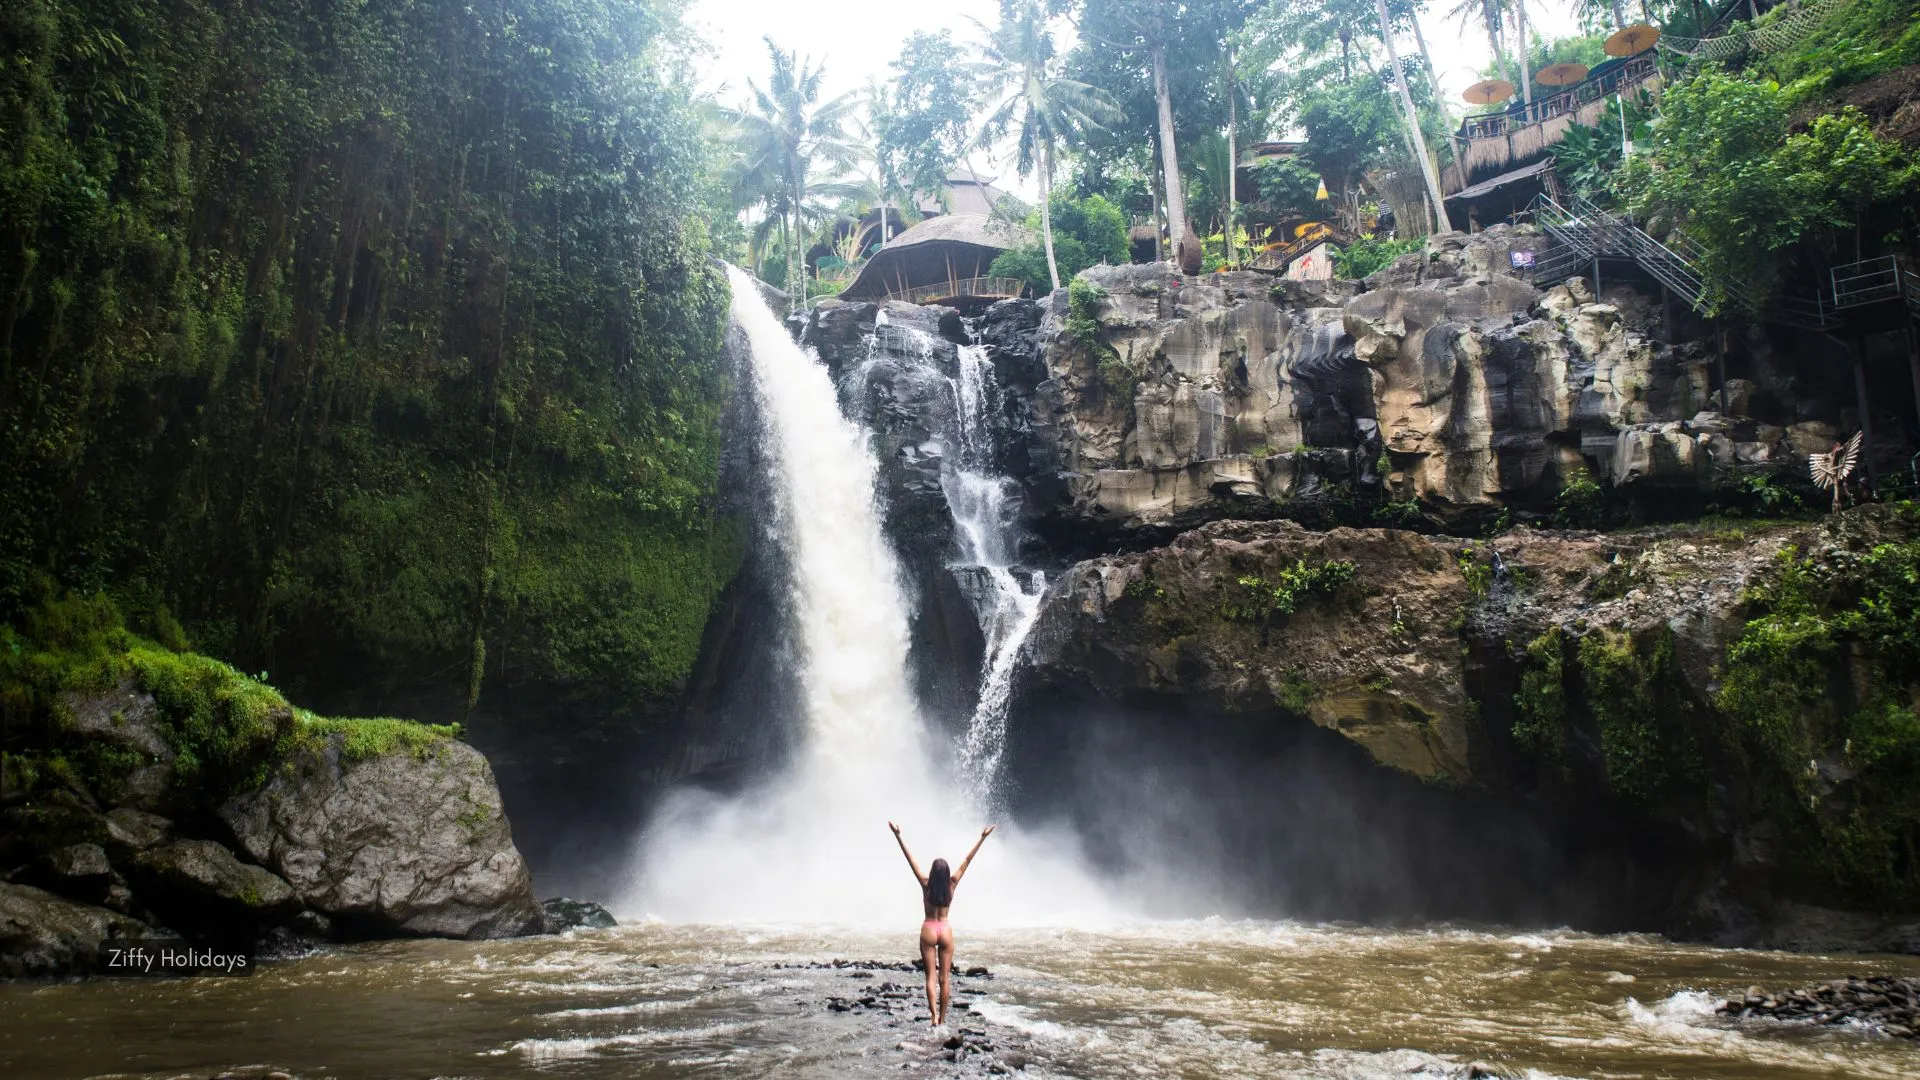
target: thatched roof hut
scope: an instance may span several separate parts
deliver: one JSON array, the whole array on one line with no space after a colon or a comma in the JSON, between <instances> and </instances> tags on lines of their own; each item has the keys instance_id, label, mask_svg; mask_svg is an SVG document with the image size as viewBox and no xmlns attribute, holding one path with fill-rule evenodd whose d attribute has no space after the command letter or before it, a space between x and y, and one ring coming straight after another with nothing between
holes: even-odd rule
<instances>
[{"instance_id":1,"label":"thatched roof hut","mask_svg":"<svg viewBox=\"0 0 1920 1080\"><path fill-rule=\"evenodd\" d=\"M846 300L896 299L919 304L937 303L972 308L1020 293L1024 283L988 277L988 270L997 255L1032 239L1025 230L1006 221L979 214L956 213L926 219L901 233L871 257L852 282L839 295Z\"/></svg>"}]
</instances>

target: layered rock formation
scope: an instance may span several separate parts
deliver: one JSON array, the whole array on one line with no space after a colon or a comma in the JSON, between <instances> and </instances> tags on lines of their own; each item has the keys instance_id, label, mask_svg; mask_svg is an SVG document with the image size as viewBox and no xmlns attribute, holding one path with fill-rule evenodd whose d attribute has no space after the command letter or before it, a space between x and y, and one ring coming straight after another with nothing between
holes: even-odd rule
<instances>
[{"instance_id":1,"label":"layered rock formation","mask_svg":"<svg viewBox=\"0 0 1920 1080\"><path fill-rule=\"evenodd\" d=\"M1023 303L998 304L978 330L1004 373L1037 366L1008 431L1022 439L1031 510L1051 536L1085 548L1087 531L1143 532L1154 539L1213 518L1275 516L1328 491L1375 491L1445 518L1542 508L1582 468L1619 484L1708 489L1791 460L1833 429L1841 387L1755 361L1757 377L1730 381L1720 411L1705 340L1670 342L1685 327L1635 288L1619 283L1597 298L1587 277L1533 284L1507 271L1510 251L1543 249L1546 238L1504 226L1474 235L1444 234L1365 282L1295 283L1248 272L1181 278L1161 266L1095 267L1042 303L1039 321Z\"/></svg>"}]
</instances>

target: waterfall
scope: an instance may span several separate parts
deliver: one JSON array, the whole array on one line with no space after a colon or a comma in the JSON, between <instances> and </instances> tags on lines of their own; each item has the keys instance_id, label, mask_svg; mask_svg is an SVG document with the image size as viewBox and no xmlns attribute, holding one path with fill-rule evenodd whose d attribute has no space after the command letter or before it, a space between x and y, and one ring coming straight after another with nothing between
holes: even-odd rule
<instances>
[{"instance_id":1,"label":"waterfall","mask_svg":"<svg viewBox=\"0 0 1920 1080\"><path fill-rule=\"evenodd\" d=\"M936 758L908 682L908 617L895 556L884 537L875 496L876 464L861 426L844 418L825 365L794 342L743 272L730 267L734 321L751 351L753 380L777 497L767 524L789 555L797 672L806 724L797 753L784 774L733 798L687 789L670 795L640 840L633 887L619 905L629 912L680 921L815 922L887 925L918 917L918 895L884 822L897 820L924 866L939 855L957 864L983 824L984 806ZM1089 915L1107 907L1066 841L1008 826L995 835L967 883L964 906L969 918L1019 923Z\"/></svg>"}]
</instances>

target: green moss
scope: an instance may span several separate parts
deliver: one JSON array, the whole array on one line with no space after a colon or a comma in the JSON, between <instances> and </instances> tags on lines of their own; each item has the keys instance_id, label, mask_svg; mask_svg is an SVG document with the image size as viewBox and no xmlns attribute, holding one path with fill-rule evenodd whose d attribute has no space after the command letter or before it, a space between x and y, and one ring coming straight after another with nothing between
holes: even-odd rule
<instances>
[{"instance_id":1,"label":"green moss","mask_svg":"<svg viewBox=\"0 0 1920 1080\"><path fill-rule=\"evenodd\" d=\"M1460 549L1456 556L1456 564L1471 593L1476 599L1485 597L1489 594L1493 580L1493 568L1490 560L1483 562L1480 557L1480 552L1475 548L1469 547Z\"/></svg>"},{"instance_id":2,"label":"green moss","mask_svg":"<svg viewBox=\"0 0 1920 1080\"><path fill-rule=\"evenodd\" d=\"M302 711L299 716L302 739L315 740L338 734L343 736L342 759L344 763L353 763L404 752L417 760L425 760L435 748L460 735L460 725L429 725L397 718L324 718Z\"/></svg>"},{"instance_id":3,"label":"green moss","mask_svg":"<svg viewBox=\"0 0 1920 1080\"><path fill-rule=\"evenodd\" d=\"M172 651L125 631L115 605L101 597L67 594L29 610L16 628L0 626L0 686L6 687L6 706L26 720L27 753L9 756L11 776L29 791L52 785L75 787L111 803L122 796L127 776L147 762L140 752L76 735L61 703L64 695L98 693L126 682L154 697L155 729L173 751L173 785L186 805L209 806L264 782L274 762L282 760L298 739L343 734L345 758L350 762L401 751L423 758L436 745L459 734L457 726L430 726L397 719L335 720L292 709L276 688L225 663L200 654Z\"/></svg>"},{"instance_id":4,"label":"green moss","mask_svg":"<svg viewBox=\"0 0 1920 1080\"><path fill-rule=\"evenodd\" d=\"M1243 575L1236 579L1219 603L1220 616L1225 620L1271 625L1294 613L1311 598L1331 596L1355 576L1357 569L1353 562L1340 560L1326 560L1313 565L1300 558L1289 566L1283 566L1272 579L1256 575Z\"/></svg>"},{"instance_id":5,"label":"green moss","mask_svg":"<svg viewBox=\"0 0 1920 1080\"><path fill-rule=\"evenodd\" d=\"M1580 639L1576 652L1585 685L1587 701L1597 724L1608 786L1617 794L1647 802L1661 794L1681 766L1679 742L1686 738L1685 726L1664 722L1673 718L1664 692L1672 676L1672 633L1659 633L1650 650L1641 650L1630 637L1601 629Z\"/></svg>"},{"instance_id":6,"label":"green moss","mask_svg":"<svg viewBox=\"0 0 1920 1080\"><path fill-rule=\"evenodd\" d=\"M697 108L658 51L680 38L676 5L422 2L344 5L91 3L85 0L8 0L0 9L0 514L0 611L35 604L41 573L84 596L112 595L139 636L176 653L191 645L255 670L269 655L289 689L332 689L381 678L469 691L507 681L544 694L649 703L674 694L689 672L707 614L732 571L716 501L728 291L709 239L740 232L702 140Z\"/></svg>"},{"instance_id":7,"label":"green moss","mask_svg":"<svg viewBox=\"0 0 1920 1080\"><path fill-rule=\"evenodd\" d=\"M270 760L287 749L296 728L289 704L275 689L221 662L196 654L171 652L147 643L138 643L125 654L123 663L138 685L153 695L159 710L161 732L176 752L173 783L183 791L214 799L256 787L265 780Z\"/></svg>"},{"instance_id":8,"label":"green moss","mask_svg":"<svg viewBox=\"0 0 1920 1080\"><path fill-rule=\"evenodd\" d=\"M1313 700L1317 695L1317 691L1313 684L1303 676L1293 672L1289 672L1284 675L1278 696L1279 703L1289 712L1304 715Z\"/></svg>"},{"instance_id":9,"label":"green moss","mask_svg":"<svg viewBox=\"0 0 1920 1080\"><path fill-rule=\"evenodd\" d=\"M1838 887L1853 902L1880 906L1920 904L1920 717L1914 706L1913 616L1920 602L1920 540L1876 543L1859 556L1847 553L1828 563L1787 548L1769 575L1750 588L1744 599L1750 617L1729 648L1715 704L1745 741L1755 794L1781 824L1788 850L1809 894L1818 896ZM1843 763L1844 777L1836 782L1822 763Z\"/></svg>"},{"instance_id":10,"label":"green moss","mask_svg":"<svg viewBox=\"0 0 1920 1080\"><path fill-rule=\"evenodd\" d=\"M493 815L488 809L477 805L472 805L455 819L467 832L471 836L493 820Z\"/></svg>"},{"instance_id":11,"label":"green moss","mask_svg":"<svg viewBox=\"0 0 1920 1080\"><path fill-rule=\"evenodd\" d=\"M1565 752L1567 703L1564 671L1565 637L1557 625L1527 644L1519 692L1513 697L1517 715L1511 731L1516 743L1534 755L1557 759Z\"/></svg>"}]
</instances>

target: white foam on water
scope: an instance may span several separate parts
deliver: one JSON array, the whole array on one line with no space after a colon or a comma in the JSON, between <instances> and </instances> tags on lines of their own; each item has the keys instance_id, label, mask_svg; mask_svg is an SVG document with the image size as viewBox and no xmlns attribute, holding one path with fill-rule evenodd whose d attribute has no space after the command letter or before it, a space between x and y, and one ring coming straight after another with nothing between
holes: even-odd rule
<instances>
[{"instance_id":1,"label":"white foam on water","mask_svg":"<svg viewBox=\"0 0 1920 1080\"><path fill-rule=\"evenodd\" d=\"M764 1026L764 1021L717 1022L692 1028L631 1032L606 1036L553 1039L524 1039L513 1044L509 1049L518 1051L533 1063L545 1063L596 1057L608 1051L629 1048L717 1039L731 1039Z\"/></svg>"},{"instance_id":2,"label":"white foam on water","mask_svg":"<svg viewBox=\"0 0 1920 1080\"><path fill-rule=\"evenodd\" d=\"M1718 1042L1729 1036L1740 1037L1738 1032L1727 1029L1704 1027L1703 1022L1712 1018L1722 999L1702 991L1685 990L1677 992L1665 999L1646 1005L1629 996L1624 1005L1629 1018L1636 1024L1673 1039L1695 1042L1705 1041Z\"/></svg>"}]
</instances>

